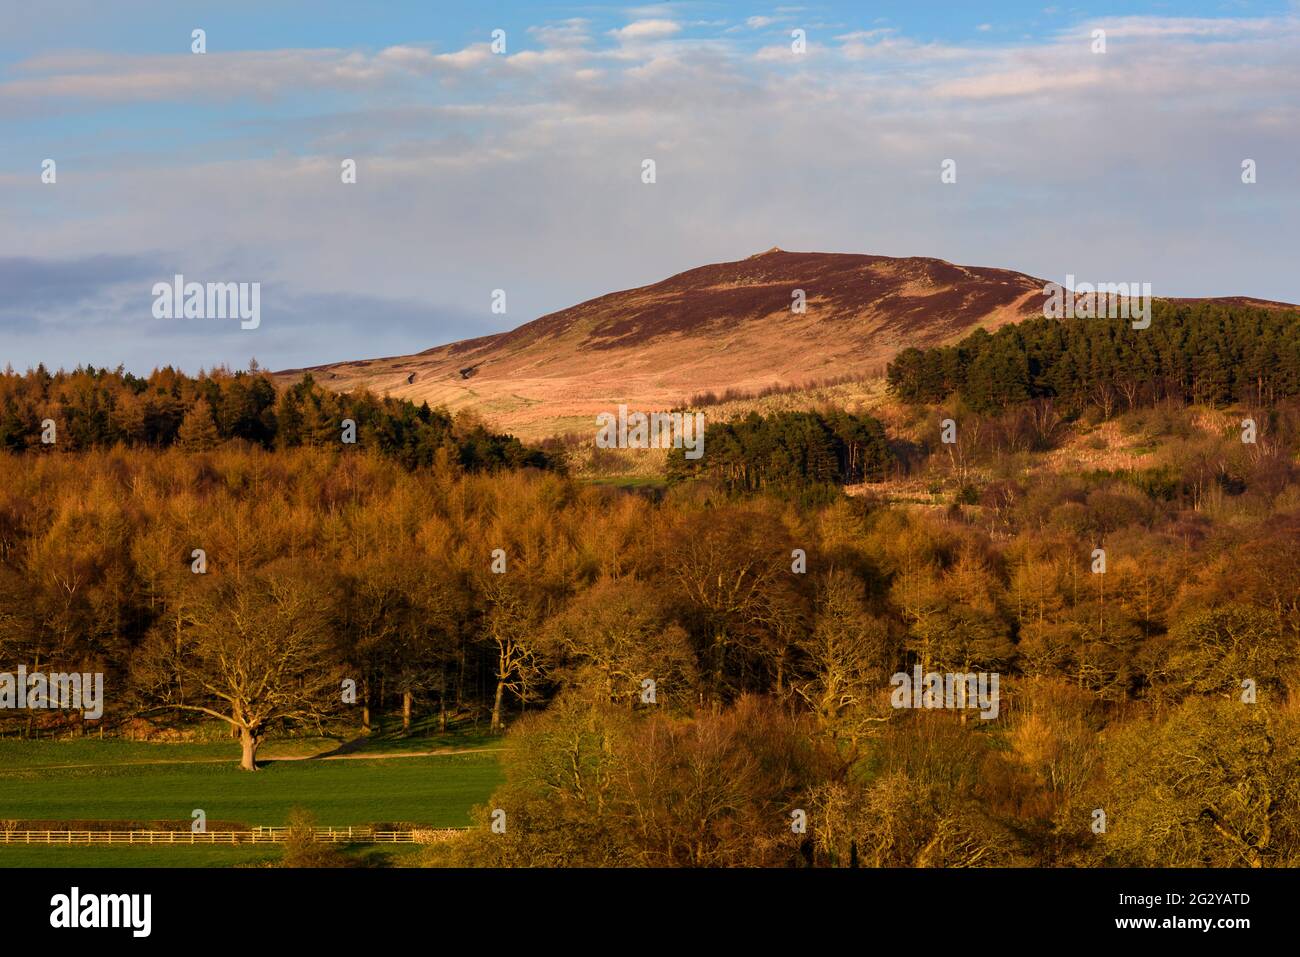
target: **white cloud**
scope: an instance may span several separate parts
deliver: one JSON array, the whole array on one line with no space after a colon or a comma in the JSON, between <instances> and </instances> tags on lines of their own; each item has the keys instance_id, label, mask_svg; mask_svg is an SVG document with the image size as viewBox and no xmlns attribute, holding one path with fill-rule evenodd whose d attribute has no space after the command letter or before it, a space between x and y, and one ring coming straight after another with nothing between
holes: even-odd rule
<instances>
[{"instance_id":1,"label":"white cloud","mask_svg":"<svg viewBox=\"0 0 1300 957\"><path fill-rule=\"evenodd\" d=\"M444 63L460 69L470 68L484 64L490 61L494 55L488 42L469 46L461 50L450 53L437 55L435 59L440 63Z\"/></svg>"},{"instance_id":2,"label":"white cloud","mask_svg":"<svg viewBox=\"0 0 1300 957\"><path fill-rule=\"evenodd\" d=\"M987 74L944 82L933 87L934 94L941 96L978 99L985 98L1038 96L1049 93L1056 94L1100 86L1108 81L1108 74L1099 65L1085 69L1069 71L1032 68Z\"/></svg>"},{"instance_id":3,"label":"white cloud","mask_svg":"<svg viewBox=\"0 0 1300 957\"><path fill-rule=\"evenodd\" d=\"M589 31L590 21L584 18L570 18L563 21L546 25L529 27L527 32L545 46L555 47L581 46L593 41Z\"/></svg>"},{"instance_id":4,"label":"white cloud","mask_svg":"<svg viewBox=\"0 0 1300 957\"><path fill-rule=\"evenodd\" d=\"M842 56L849 60L864 60L893 61L908 65L941 60L974 62L984 55L981 51L962 46L937 43L921 43L899 35L897 30L890 28L880 28L872 30L851 32L833 37L842 44L839 49Z\"/></svg>"},{"instance_id":5,"label":"white cloud","mask_svg":"<svg viewBox=\"0 0 1300 957\"><path fill-rule=\"evenodd\" d=\"M1252 35L1274 34L1280 31L1295 34L1296 26L1294 19L1280 18L1207 18L1132 16L1092 19L1077 29L1086 37L1094 27L1106 28L1108 38L1143 39L1182 37L1242 37Z\"/></svg>"},{"instance_id":6,"label":"white cloud","mask_svg":"<svg viewBox=\"0 0 1300 957\"><path fill-rule=\"evenodd\" d=\"M404 43L375 52L308 50L209 53L206 58L91 54L46 55L0 73L0 102L95 110L107 99L141 106L127 140L63 135L76 166L60 166L59 186L7 205L0 256L156 255L162 237L177 266L279 283L293 294L426 303L432 319L420 324L417 309L361 317L326 341L299 336L279 358L248 342L264 362L285 365L367 355L400 339L412 351L454 337L501 327L486 309L485 289L510 288L510 325L612 289L641 284L702 263L746 256L770 247L927 255L1058 278L1065 274L1135 277L1181 294L1244 293L1294 301L1300 220L1277 212L1300 207L1300 183L1289 175L1300 152L1300 28L1295 20L1221 25L1145 20L1110 20L1130 40L1094 57L1079 25L1046 40L929 44L888 29L842 32L797 58L785 42L755 53L753 40L697 39L660 27L582 40L586 26L569 20L529 33L540 47L492 57L481 43L448 52ZM181 99L200 116L216 101L207 135L192 145L174 133L170 111L149 120L149 103ZM226 106L242 97L258 101L257 117L231 124ZM1238 180L1242 156L1261 161L1261 184L1247 190ZM341 155L359 159L357 187L337 183ZM937 164L949 156L959 161L959 185L941 186ZM655 157L660 178L652 188L640 183L640 161ZM454 327L438 325L442 311L468 318ZM3 188L40 189L10 175ZM294 110L276 110L274 97L293 98Z\"/></svg>"},{"instance_id":7,"label":"white cloud","mask_svg":"<svg viewBox=\"0 0 1300 957\"><path fill-rule=\"evenodd\" d=\"M665 19L646 19L636 21L618 29L610 31L611 35L623 42L662 39L676 34L681 31L681 26L674 21Z\"/></svg>"}]
</instances>

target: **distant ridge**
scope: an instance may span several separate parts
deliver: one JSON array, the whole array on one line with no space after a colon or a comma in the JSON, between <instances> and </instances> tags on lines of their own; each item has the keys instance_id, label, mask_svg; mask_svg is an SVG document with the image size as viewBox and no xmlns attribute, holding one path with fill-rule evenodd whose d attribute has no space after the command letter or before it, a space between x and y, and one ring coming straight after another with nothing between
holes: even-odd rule
<instances>
[{"instance_id":1,"label":"distant ridge","mask_svg":"<svg viewBox=\"0 0 1300 957\"><path fill-rule=\"evenodd\" d=\"M667 409L691 395L704 391L751 390L878 373L901 348L951 342L980 327L991 329L1040 313L1045 281L1012 270L963 266L932 258L787 251L775 247L742 260L696 267L647 286L611 293L536 319L508 332L451 343L406 356L343 362L277 373L282 380L295 380L309 370L322 385L344 392L359 387L453 409L472 408L495 426L530 438L580 427L623 402L643 410ZM792 310L797 289L807 298L804 313Z\"/></svg>"}]
</instances>

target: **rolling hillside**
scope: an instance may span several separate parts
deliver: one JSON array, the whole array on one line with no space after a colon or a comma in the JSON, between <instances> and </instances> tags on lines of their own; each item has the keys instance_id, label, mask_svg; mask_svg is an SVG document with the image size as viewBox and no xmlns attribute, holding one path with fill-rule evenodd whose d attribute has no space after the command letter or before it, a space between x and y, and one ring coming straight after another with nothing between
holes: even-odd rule
<instances>
[{"instance_id":1,"label":"rolling hillside","mask_svg":"<svg viewBox=\"0 0 1300 957\"><path fill-rule=\"evenodd\" d=\"M873 376L900 348L945 343L981 326L992 329L1035 313L1041 307L1042 281L1010 270L960 266L936 259L821 253L796 253L773 249L743 260L695 268L651 285L606 295L535 320L509 332L448 344L413 355L345 362L278 373L282 381L296 380L307 370L326 387L344 392L358 387L453 409L473 408L495 426L529 438L590 426L593 416L625 402L643 409L664 409L702 391L756 390L776 384L799 385L852 375ZM795 289L803 289L807 305L802 315L791 308Z\"/></svg>"}]
</instances>

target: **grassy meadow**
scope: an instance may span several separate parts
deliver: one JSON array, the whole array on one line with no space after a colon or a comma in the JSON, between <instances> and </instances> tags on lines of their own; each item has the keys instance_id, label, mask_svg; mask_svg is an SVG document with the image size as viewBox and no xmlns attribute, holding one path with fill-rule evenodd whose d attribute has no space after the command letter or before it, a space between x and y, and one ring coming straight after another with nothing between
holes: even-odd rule
<instances>
[{"instance_id":1,"label":"grassy meadow","mask_svg":"<svg viewBox=\"0 0 1300 957\"><path fill-rule=\"evenodd\" d=\"M212 831L231 821L253 826L283 826L294 806L311 810L320 826L353 826L389 822L418 823L437 828L467 826L472 805L484 802L502 780L497 751L500 740L460 733L409 737L382 734L340 750L337 741L320 738L286 739L267 743L259 771L251 774L237 768L238 749L232 742L151 743L108 738L45 740L0 739L0 821L190 821L193 809L203 809ZM191 867L256 865L279 860L279 847L202 845L177 847L119 846L72 847L0 844L0 867L69 866ZM368 864L393 863L413 847L359 845L346 850L349 857Z\"/></svg>"}]
</instances>

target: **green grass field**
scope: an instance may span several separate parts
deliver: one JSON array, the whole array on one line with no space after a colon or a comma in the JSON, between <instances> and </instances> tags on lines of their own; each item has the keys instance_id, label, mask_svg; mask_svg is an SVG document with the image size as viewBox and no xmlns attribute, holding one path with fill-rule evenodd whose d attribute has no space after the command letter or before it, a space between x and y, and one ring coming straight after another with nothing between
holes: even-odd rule
<instances>
[{"instance_id":1,"label":"green grass field","mask_svg":"<svg viewBox=\"0 0 1300 957\"><path fill-rule=\"evenodd\" d=\"M0 771L0 818L41 819L190 820L192 809L203 809L209 819L260 825L282 825L295 804L312 810L321 826L407 820L442 827L468 825L468 808L485 800L500 778L495 754L480 753L431 757L269 762L256 773L241 772L233 763L106 764L99 766L44 770L35 768Z\"/></svg>"},{"instance_id":2,"label":"green grass field","mask_svg":"<svg viewBox=\"0 0 1300 957\"><path fill-rule=\"evenodd\" d=\"M0 740L0 820L67 820L190 821L193 809L202 809L210 822L238 822L252 826L285 824L292 807L310 809L320 826L361 825L384 822L413 822L442 828L468 825L470 807L485 801L502 779L497 752L501 741L467 733L408 738L380 735L347 748L348 758L293 758L338 751L339 741L307 738L270 742L259 755L260 771L251 774L237 769L238 749L231 741L160 744L90 738L67 740ZM235 866L279 860L279 849L265 846L121 847L0 846L0 867L45 866ZM352 847L349 856L373 863L392 861L409 852L408 846Z\"/></svg>"},{"instance_id":3,"label":"green grass field","mask_svg":"<svg viewBox=\"0 0 1300 957\"><path fill-rule=\"evenodd\" d=\"M38 739L0 738L0 774L19 769L47 770L80 765L100 766L147 763L226 763L236 767L240 757L239 743L222 738L184 743L151 743L112 738ZM419 734L403 738L395 733L378 733L347 749L358 755L401 754L415 752L493 749L502 747L500 738L474 732ZM339 740L319 737L297 737L270 740L258 752L258 764L279 759L329 754L340 749Z\"/></svg>"}]
</instances>

